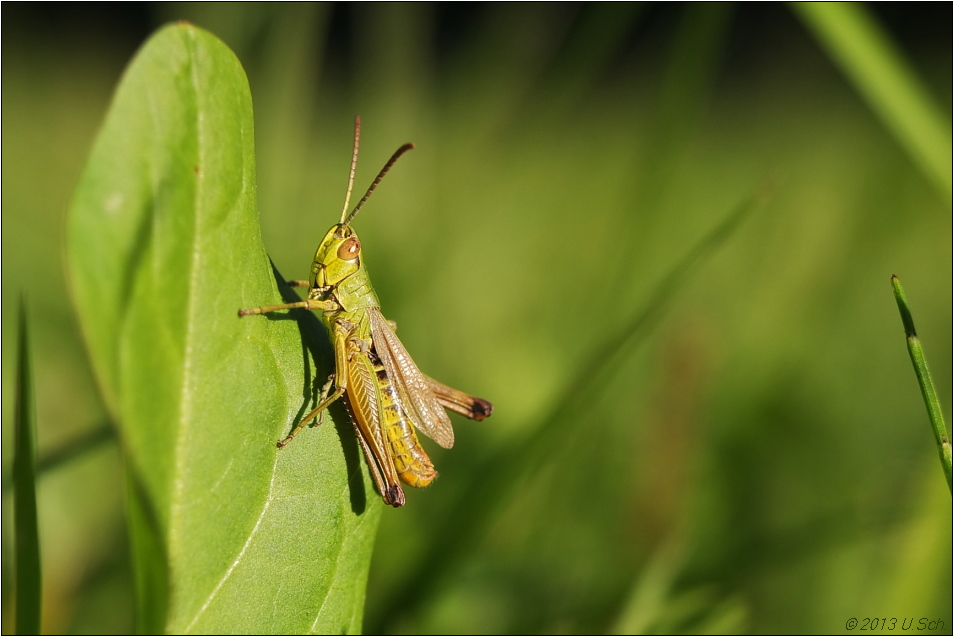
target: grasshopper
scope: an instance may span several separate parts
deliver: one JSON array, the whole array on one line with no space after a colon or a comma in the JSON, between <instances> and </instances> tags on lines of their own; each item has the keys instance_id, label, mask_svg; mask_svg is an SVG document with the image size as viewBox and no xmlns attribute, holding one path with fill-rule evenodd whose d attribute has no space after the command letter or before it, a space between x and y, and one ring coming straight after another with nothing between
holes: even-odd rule
<instances>
[{"instance_id":1,"label":"grasshopper","mask_svg":"<svg viewBox=\"0 0 954 637\"><path fill-rule=\"evenodd\" d=\"M335 369L321 389L316 407L298 423L288 436L277 443L279 448L286 446L309 422L316 418L315 426L321 424L326 408L343 396L375 484L385 503L397 507L405 505L405 495L399 481L414 487L426 487L438 475L415 433L415 427L445 449L454 446L454 432L445 408L479 422L492 415L491 403L445 385L425 375L420 371L395 333L396 325L384 318L364 264L360 241L351 226L353 219L398 158L415 146L406 143L393 154L354 209L348 214L357 161L360 132L360 118L356 116L351 167L345 202L339 222L330 228L316 251L309 281L289 281L290 286L309 288L306 299L298 302L239 309L239 317L299 308L322 311L322 319L334 347Z\"/></svg>"}]
</instances>

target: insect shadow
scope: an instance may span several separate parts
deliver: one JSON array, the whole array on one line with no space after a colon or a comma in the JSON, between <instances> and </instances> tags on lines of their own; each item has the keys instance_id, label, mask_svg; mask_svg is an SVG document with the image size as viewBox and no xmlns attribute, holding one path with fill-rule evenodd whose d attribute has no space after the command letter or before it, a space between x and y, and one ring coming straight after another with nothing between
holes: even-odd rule
<instances>
[{"instance_id":1,"label":"insect shadow","mask_svg":"<svg viewBox=\"0 0 954 637\"><path fill-rule=\"evenodd\" d=\"M265 314L265 319L272 321L295 321L299 330L302 346L303 371L302 404L290 426L299 422L304 415L314 407L322 386L334 369L334 351L324 325L313 312L303 309L294 309L286 312ZM359 516L367 509L367 498L358 450L358 446L350 416L340 399L327 408L342 445L349 481L349 492L352 512ZM284 303L299 302L301 298L288 284L272 262L271 267ZM327 419L321 426L329 426ZM316 368L312 369L313 360Z\"/></svg>"}]
</instances>

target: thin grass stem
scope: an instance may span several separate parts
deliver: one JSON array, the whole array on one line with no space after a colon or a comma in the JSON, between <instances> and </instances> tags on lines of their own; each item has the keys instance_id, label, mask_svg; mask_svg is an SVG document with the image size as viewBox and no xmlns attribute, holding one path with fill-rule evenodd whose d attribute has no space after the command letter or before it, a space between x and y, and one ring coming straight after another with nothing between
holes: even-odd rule
<instances>
[{"instance_id":1,"label":"thin grass stem","mask_svg":"<svg viewBox=\"0 0 954 637\"><path fill-rule=\"evenodd\" d=\"M949 488L954 494L954 486L952 486L952 450L950 438L946 426L940 404L914 324L900 280L896 275L892 275L891 280L896 300L904 327L908 349L928 413L937 443L939 455Z\"/></svg>"}]
</instances>

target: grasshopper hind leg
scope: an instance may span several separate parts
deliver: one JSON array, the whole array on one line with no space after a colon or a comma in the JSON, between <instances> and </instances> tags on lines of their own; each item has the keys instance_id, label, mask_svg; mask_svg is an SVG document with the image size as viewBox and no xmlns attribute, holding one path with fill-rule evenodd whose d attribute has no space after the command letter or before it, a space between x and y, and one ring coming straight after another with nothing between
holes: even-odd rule
<instances>
[{"instance_id":1,"label":"grasshopper hind leg","mask_svg":"<svg viewBox=\"0 0 954 637\"><path fill-rule=\"evenodd\" d=\"M400 485L396 483L391 484L387 484L374 458L373 453L364 437L356 426L355 433L367 460L370 468L373 480L377 489L381 495L385 503L396 508L406 505L406 498L404 492Z\"/></svg>"},{"instance_id":2,"label":"grasshopper hind leg","mask_svg":"<svg viewBox=\"0 0 954 637\"><path fill-rule=\"evenodd\" d=\"M425 375L425 380L441 406L476 421L481 421L493 414L493 406L489 401L470 395L439 382Z\"/></svg>"}]
</instances>

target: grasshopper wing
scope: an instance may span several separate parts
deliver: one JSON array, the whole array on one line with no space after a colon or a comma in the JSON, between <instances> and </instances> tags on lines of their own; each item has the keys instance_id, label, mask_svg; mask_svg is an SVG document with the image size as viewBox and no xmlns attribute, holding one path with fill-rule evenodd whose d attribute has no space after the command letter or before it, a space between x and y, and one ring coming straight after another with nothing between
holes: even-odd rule
<instances>
[{"instance_id":1,"label":"grasshopper wing","mask_svg":"<svg viewBox=\"0 0 954 637\"><path fill-rule=\"evenodd\" d=\"M371 318L372 334L375 350L389 377L397 388L402 407L419 430L444 448L451 448L454 443L454 435L450 419L430 387L428 380L419 369L383 316L378 308L371 307L368 311Z\"/></svg>"}]
</instances>

